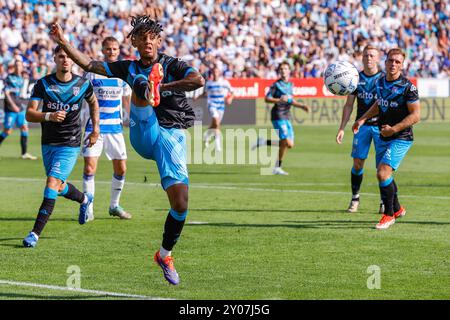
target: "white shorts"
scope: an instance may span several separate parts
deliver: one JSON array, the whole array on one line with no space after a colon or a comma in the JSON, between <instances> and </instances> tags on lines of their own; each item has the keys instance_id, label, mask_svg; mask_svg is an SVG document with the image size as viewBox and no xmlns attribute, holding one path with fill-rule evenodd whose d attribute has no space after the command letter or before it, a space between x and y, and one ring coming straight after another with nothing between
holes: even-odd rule
<instances>
[{"instance_id":1,"label":"white shorts","mask_svg":"<svg viewBox=\"0 0 450 320\"><path fill-rule=\"evenodd\" d=\"M208 110L211 117L212 118L218 118L219 120L219 122L221 122L224 114L224 109L213 107L209 107Z\"/></svg>"},{"instance_id":2,"label":"white shorts","mask_svg":"<svg viewBox=\"0 0 450 320\"><path fill-rule=\"evenodd\" d=\"M100 134L98 139L96 143L91 148L83 147L82 150L82 157L99 157L102 153L103 149L108 160L123 160L127 159L126 147L123 135L121 132L116 134ZM84 136L87 137L88 133Z\"/></svg>"}]
</instances>

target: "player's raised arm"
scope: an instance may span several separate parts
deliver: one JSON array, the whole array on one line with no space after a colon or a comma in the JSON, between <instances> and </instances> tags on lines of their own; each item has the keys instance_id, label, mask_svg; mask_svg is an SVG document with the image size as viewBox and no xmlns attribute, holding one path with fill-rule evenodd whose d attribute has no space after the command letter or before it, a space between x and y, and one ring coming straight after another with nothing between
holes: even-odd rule
<instances>
[{"instance_id":1,"label":"player's raised arm","mask_svg":"<svg viewBox=\"0 0 450 320\"><path fill-rule=\"evenodd\" d=\"M50 28L50 37L61 46L61 47L74 62L87 72L91 72L102 75L107 76L108 74L106 70L102 61L94 61L77 49L70 44L70 42L65 39L62 28L58 23L53 23Z\"/></svg>"},{"instance_id":2,"label":"player's raised arm","mask_svg":"<svg viewBox=\"0 0 450 320\"><path fill-rule=\"evenodd\" d=\"M340 127L339 126L338 132L336 136L336 143L341 144L343 140L344 134L344 130L350 118L351 114L353 110L353 107L356 96L354 95L349 95L347 98L345 103L343 109Z\"/></svg>"},{"instance_id":3,"label":"player's raised arm","mask_svg":"<svg viewBox=\"0 0 450 320\"><path fill-rule=\"evenodd\" d=\"M353 132L356 134L359 130L360 127L364 124L366 120L371 118L379 114L379 112L378 101L375 101L373 105L371 107L365 114L355 121L355 122L352 127Z\"/></svg>"},{"instance_id":4,"label":"player's raised arm","mask_svg":"<svg viewBox=\"0 0 450 320\"><path fill-rule=\"evenodd\" d=\"M197 70L193 70L186 75L183 79L178 80L167 83L160 84L160 91L192 91L204 86L205 84L205 80L201 74Z\"/></svg>"}]
</instances>

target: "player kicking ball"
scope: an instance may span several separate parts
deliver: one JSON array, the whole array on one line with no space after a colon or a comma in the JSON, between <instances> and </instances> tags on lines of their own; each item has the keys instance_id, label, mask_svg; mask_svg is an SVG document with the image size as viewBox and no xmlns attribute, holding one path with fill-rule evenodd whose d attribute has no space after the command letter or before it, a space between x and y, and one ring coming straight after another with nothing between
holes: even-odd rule
<instances>
[{"instance_id":1,"label":"player kicking ball","mask_svg":"<svg viewBox=\"0 0 450 320\"><path fill-rule=\"evenodd\" d=\"M271 119L274 129L277 130L279 137L279 141L266 140L260 137L257 142L252 148L253 150L261 146L279 146L279 152L277 161L272 173L275 175L288 175L288 173L282 169L282 162L288 150L294 147L294 131L290 121L291 115L290 110L292 106L299 108L309 113L309 107L293 100L293 83L289 81L291 69L288 62L283 62L278 66L278 70L280 77L270 88L265 98L265 102L275 104L271 111Z\"/></svg>"},{"instance_id":2,"label":"player kicking ball","mask_svg":"<svg viewBox=\"0 0 450 320\"><path fill-rule=\"evenodd\" d=\"M359 83L354 93L349 95L344 106L341 123L336 138L337 144L342 144L344 136L344 129L350 118L352 112L355 99L357 100L357 112L356 119L358 119L373 105L376 100L376 83L384 74L379 68L380 54L377 48L369 45L364 48L363 53L363 70L359 72ZM364 170L364 165L368 155L372 141L377 151L381 145L380 135L378 127L378 117L376 116L368 119L353 138L353 144L351 156L353 159L353 166L351 170L351 183L352 197L347 211L351 213L357 212L360 202L360 188L362 183ZM384 207L382 203L380 205L380 213L384 213Z\"/></svg>"},{"instance_id":3,"label":"player kicking ball","mask_svg":"<svg viewBox=\"0 0 450 320\"><path fill-rule=\"evenodd\" d=\"M98 139L99 131L99 118L98 103L93 91L92 86L89 81L71 73L73 62L59 45L54 52L54 59L56 66L56 72L38 80L34 87L27 108L26 117L29 122L41 123L42 131L41 139L43 160L47 178L43 201L40 207L33 229L23 241L24 247L35 247L40 236L54 209L57 197L62 196L80 204L79 215L79 223L84 224L87 219L87 210L94 197L80 191L67 180L77 160L79 154L82 134L80 116L82 100L86 100L89 106L93 129L91 133L86 137L85 143L86 147L92 147ZM42 112L37 110L42 101Z\"/></svg>"},{"instance_id":4,"label":"player kicking ball","mask_svg":"<svg viewBox=\"0 0 450 320\"><path fill-rule=\"evenodd\" d=\"M406 78L402 74L403 65L405 57L404 52L397 47L388 51L385 64L387 73L377 83L377 100L370 109L355 122L352 128L356 135L363 124L378 114L378 125L380 129L381 146L377 151L377 175L381 198L385 206L385 210L380 221L376 226L377 229L386 229L395 223L396 219L406 215L406 210L399 203L397 195L398 189L393 177L393 171L398 170L401 162L413 144L413 127L420 119L420 103L417 88Z\"/></svg>"},{"instance_id":5,"label":"player kicking ball","mask_svg":"<svg viewBox=\"0 0 450 320\"><path fill-rule=\"evenodd\" d=\"M140 60L124 60L111 63L99 61L93 61L74 47L64 38L62 28L57 24L53 24L50 31L51 36L83 70L114 78L119 78L127 82L132 89L130 123L130 140L133 147L143 158L154 160L157 165L161 180L161 185L167 194L170 205L170 209L165 222L162 244L159 250L154 255L155 262L162 268L165 279L171 284L176 285L181 281L174 265L171 251L180 237L188 212L188 178L186 148L186 138L183 130L194 125L195 113L187 101L185 91L192 91L204 86L205 81L199 72L180 59L166 55L158 51L162 43L162 26L148 16L132 17L130 37L132 44L139 52Z\"/></svg>"}]
</instances>

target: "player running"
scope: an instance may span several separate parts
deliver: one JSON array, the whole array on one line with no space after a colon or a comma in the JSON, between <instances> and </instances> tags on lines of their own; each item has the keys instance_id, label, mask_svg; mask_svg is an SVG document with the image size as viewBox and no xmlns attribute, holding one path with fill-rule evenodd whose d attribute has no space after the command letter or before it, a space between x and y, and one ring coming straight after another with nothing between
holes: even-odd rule
<instances>
[{"instance_id":1,"label":"player running","mask_svg":"<svg viewBox=\"0 0 450 320\"><path fill-rule=\"evenodd\" d=\"M5 78L5 87L4 91L5 95L4 104L4 129L0 136L0 145L12 133L14 125L15 126L21 129L21 137L20 141L21 147L21 155L22 159L36 160L38 158L32 155L27 152L28 136L29 133L28 124L25 116L26 112L25 108L26 104L20 96L24 86L24 78L22 77L23 69L23 62L19 60L14 60L14 71Z\"/></svg>"},{"instance_id":2,"label":"player running","mask_svg":"<svg viewBox=\"0 0 450 320\"><path fill-rule=\"evenodd\" d=\"M130 97L131 93L128 84L123 80L116 78L110 78L93 73L88 73L84 76L91 81L99 104L100 118L100 135L95 145L90 148L83 148L82 152L84 159L83 191L95 195L95 177L98 160L103 150L107 158L112 161L113 169L113 175L111 185L111 193L109 209L109 215L118 217L122 219L131 219L131 215L122 208L119 204L120 196L125 183L126 163L127 156L126 147L123 135L122 120L122 105L130 114ZM120 52L119 42L113 37L106 37L102 43L102 51L107 63L117 62ZM88 216L88 221L94 220L93 207L93 201L89 207ZM88 134L93 130L92 122L88 119L86 125L85 133Z\"/></svg>"},{"instance_id":3,"label":"player running","mask_svg":"<svg viewBox=\"0 0 450 320\"><path fill-rule=\"evenodd\" d=\"M381 78L377 83L377 100L371 108L354 123L353 130L356 134L367 120L379 114L378 123L381 137L381 145L376 154L378 166L377 171L377 177L379 182L380 194L385 207L384 213L380 221L376 226L377 229L386 229L395 223L395 219L405 215L406 211L400 204L397 197L397 186L392 175L394 171L398 169L401 162L413 143L413 131L412 126L420 120L420 103L417 88L406 78L402 74L403 65L405 57L404 53L400 48L395 48L388 51L386 62L386 75Z\"/></svg>"},{"instance_id":4,"label":"player running","mask_svg":"<svg viewBox=\"0 0 450 320\"><path fill-rule=\"evenodd\" d=\"M363 69L359 74L360 80L354 93L348 96L344 107L340 126L336 136L336 143L341 144L344 137L344 129L350 118L352 112L355 99L357 100L357 112L356 119L358 119L371 107L376 100L376 83L384 74L379 68L380 54L377 48L369 45L364 48L363 53ZM352 198L347 211L351 213L357 212L360 202L360 187L363 179L364 165L368 155L372 141L374 142L375 149L379 150L381 141L377 121L379 117L375 116L372 119L368 119L353 138L353 146L351 156L353 159L353 166L351 170L351 180ZM380 205L380 213L385 212L382 203Z\"/></svg>"},{"instance_id":5,"label":"player running","mask_svg":"<svg viewBox=\"0 0 450 320\"><path fill-rule=\"evenodd\" d=\"M34 88L27 108L26 117L29 122L41 122L42 132L41 140L43 160L47 178L43 201L40 207L33 229L23 241L24 247L35 247L40 236L54 208L57 196L63 196L68 199L80 203L79 216L79 223L84 224L87 219L87 210L89 205L93 200L92 195L82 193L67 180L76 162L80 149L82 132L81 127L80 114L82 100L86 100L89 105L93 128L92 132L87 136L84 143L88 147L94 145L97 140L99 133L98 123L99 119L97 99L93 93L93 88L89 81L71 73L73 62L59 45L54 52L54 59L56 66L56 72L38 80ZM42 112L37 110L42 101Z\"/></svg>"},{"instance_id":6,"label":"player running","mask_svg":"<svg viewBox=\"0 0 450 320\"><path fill-rule=\"evenodd\" d=\"M223 78L222 73L219 67L215 66L212 71L212 79L207 81L205 87L205 91L207 98L208 111L212 119L211 125L205 133L204 138L205 147L208 147L210 140L214 135L215 138L215 145L216 151L222 151L222 135L220 130L220 126L225 110L225 105L231 105L233 98L230 82Z\"/></svg>"},{"instance_id":7,"label":"player running","mask_svg":"<svg viewBox=\"0 0 450 320\"><path fill-rule=\"evenodd\" d=\"M148 16L132 17L130 35L132 44L139 52L140 60L125 60L112 63L93 61L76 49L64 38L62 28L57 24L52 25L50 33L53 39L62 46L72 59L86 71L122 79L132 87L130 130L130 138L132 146L142 157L156 161L160 175L162 186L167 194L171 208L165 221L162 245L155 255L154 260L162 268L164 276L168 282L175 285L179 283L179 276L174 267L171 251L181 234L188 211L188 174L186 160L186 138L183 130L193 125L195 118L195 113L187 101L185 91L192 91L204 86L205 82L200 73L180 59L158 52L162 42L162 26Z\"/></svg>"},{"instance_id":8,"label":"player running","mask_svg":"<svg viewBox=\"0 0 450 320\"><path fill-rule=\"evenodd\" d=\"M301 104L293 99L293 83L289 81L291 69L288 62L283 62L278 66L278 70L280 77L270 88L265 98L266 103L273 103L274 105L271 111L271 118L274 129L277 130L280 140L281 141L275 141L259 138L257 142L252 149L265 145L270 146L279 146L279 155L274 169L273 170L273 174L278 175L288 175L288 173L281 168L283 160L286 154L287 150L294 147L294 131L290 121L291 115L290 110L292 106L302 109L307 112L309 112L308 106Z\"/></svg>"}]
</instances>

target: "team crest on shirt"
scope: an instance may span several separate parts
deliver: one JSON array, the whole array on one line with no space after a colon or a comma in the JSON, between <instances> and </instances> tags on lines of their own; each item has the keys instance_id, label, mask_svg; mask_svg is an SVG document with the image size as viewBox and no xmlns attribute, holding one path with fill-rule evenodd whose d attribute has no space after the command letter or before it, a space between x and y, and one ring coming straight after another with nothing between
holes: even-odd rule
<instances>
[{"instance_id":1,"label":"team crest on shirt","mask_svg":"<svg viewBox=\"0 0 450 320\"><path fill-rule=\"evenodd\" d=\"M50 85L48 89L50 91L55 92L59 92L60 90L58 86L56 85Z\"/></svg>"},{"instance_id":2,"label":"team crest on shirt","mask_svg":"<svg viewBox=\"0 0 450 320\"><path fill-rule=\"evenodd\" d=\"M80 87L73 87L73 95L76 96L78 95L80 91Z\"/></svg>"}]
</instances>

